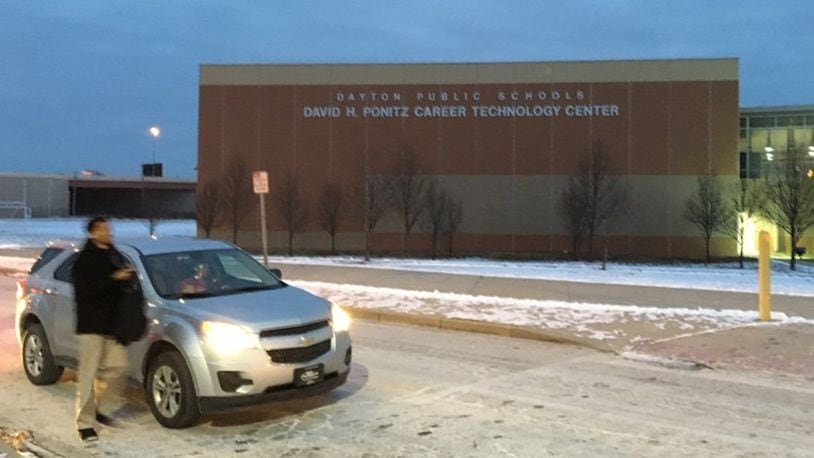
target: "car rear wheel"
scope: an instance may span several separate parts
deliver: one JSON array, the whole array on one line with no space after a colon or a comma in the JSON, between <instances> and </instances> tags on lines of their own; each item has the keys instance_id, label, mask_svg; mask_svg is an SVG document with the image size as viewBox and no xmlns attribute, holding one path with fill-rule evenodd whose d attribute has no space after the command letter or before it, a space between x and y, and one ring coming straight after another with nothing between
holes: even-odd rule
<instances>
[{"instance_id":1,"label":"car rear wheel","mask_svg":"<svg viewBox=\"0 0 814 458\"><path fill-rule=\"evenodd\" d=\"M56 364L50 349L50 346L43 327L39 324L32 324L26 329L23 341L22 353L24 370L29 381L35 385L49 385L54 383L59 380L63 372L64 368Z\"/></svg>"},{"instance_id":2,"label":"car rear wheel","mask_svg":"<svg viewBox=\"0 0 814 458\"><path fill-rule=\"evenodd\" d=\"M147 401L156 420L163 426L174 429L188 427L194 425L200 417L194 385L188 368L182 356L175 351L162 353L151 362L146 376L146 389Z\"/></svg>"}]
</instances>

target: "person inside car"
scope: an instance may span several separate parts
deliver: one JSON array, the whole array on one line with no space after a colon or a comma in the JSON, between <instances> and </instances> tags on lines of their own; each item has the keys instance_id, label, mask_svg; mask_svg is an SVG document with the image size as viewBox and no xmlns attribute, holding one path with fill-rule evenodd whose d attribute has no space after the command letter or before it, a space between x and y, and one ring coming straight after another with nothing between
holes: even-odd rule
<instances>
[{"instance_id":1,"label":"person inside car","mask_svg":"<svg viewBox=\"0 0 814 458\"><path fill-rule=\"evenodd\" d=\"M183 294L196 293L202 293L207 291L209 284L209 272L210 270L206 263L201 262L196 264L193 269L192 275L184 279L179 283L178 288L179 293Z\"/></svg>"}]
</instances>

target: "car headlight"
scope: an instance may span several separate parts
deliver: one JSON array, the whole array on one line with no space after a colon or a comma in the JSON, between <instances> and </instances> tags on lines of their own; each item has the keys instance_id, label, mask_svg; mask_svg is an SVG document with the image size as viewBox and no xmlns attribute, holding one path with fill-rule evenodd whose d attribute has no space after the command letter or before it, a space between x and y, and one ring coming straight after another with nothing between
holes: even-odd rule
<instances>
[{"instance_id":1,"label":"car headlight","mask_svg":"<svg viewBox=\"0 0 814 458\"><path fill-rule=\"evenodd\" d=\"M211 348L219 353L226 354L231 354L241 350L257 347L258 343L257 336L249 333L239 326L226 323L211 321L204 321L201 327L202 333L205 339Z\"/></svg>"},{"instance_id":2,"label":"car headlight","mask_svg":"<svg viewBox=\"0 0 814 458\"><path fill-rule=\"evenodd\" d=\"M332 305L332 319L334 331L345 332L349 331L351 323L351 318L347 311L336 305Z\"/></svg>"}]
</instances>

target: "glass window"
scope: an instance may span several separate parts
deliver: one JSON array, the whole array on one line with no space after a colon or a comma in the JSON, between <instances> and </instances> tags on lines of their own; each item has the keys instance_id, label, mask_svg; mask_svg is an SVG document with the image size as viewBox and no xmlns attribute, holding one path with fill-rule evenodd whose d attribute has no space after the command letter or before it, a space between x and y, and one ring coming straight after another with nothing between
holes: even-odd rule
<instances>
[{"instance_id":1,"label":"glass window","mask_svg":"<svg viewBox=\"0 0 814 458\"><path fill-rule=\"evenodd\" d=\"M746 117L740 117L740 127L742 128L746 128L748 125L748 118Z\"/></svg>"},{"instance_id":2,"label":"glass window","mask_svg":"<svg viewBox=\"0 0 814 458\"><path fill-rule=\"evenodd\" d=\"M764 147L768 146L769 138L769 131L765 129L752 129L750 132L751 137L750 142L750 146L752 151L758 150L762 152Z\"/></svg>"},{"instance_id":3,"label":"glass window","mask_svg":"<svg viewBox=\"0 0 814 458\"><path fill-rule=\"evenodd\" d=\"M64 251L64 248L49 247L44 250L36 261L31 268L29 272L31 274L36 272Z\"/></svg>"},{"instance_id":4,"label":"glass window","mask_svg":"<svg viewBox=\"0 0 814 458\"><path fill-rule=\"evenodd\" d=\"M754 117L750 119L749 124L751 128L758 127L775 127L775 117Z\"/></svg>"},{"instance_id":5,"label":"glass window","mask_svg":"<svg viewBox=\"0 0 814 458\"><path fill-rule=\"evenodd\" d=\"M234 249L191 251L144 256L143 261L149 278L158 294L163 297L169 299L209 297L282 287L286 285L278 279L254 259L244 252Z\"/></svg>"},{"instance_id":6,"label":"glass window","mask_svg":"<svg viewBox=\"0 0 814 458\"><path fill-rule=\"evenodd\" d=\"M794 129L794 142L798 147L802 146L805 150L809 146L814 145L814 127L809 128L798 128Z\"/></svg>"},{"instance_id":7,"label":"glass window","mask_svg":"<svg viewBox=\"0 0 814 458\"><path fill-rule=\"evenodd\" d=\"M73 282L72 268L78 256L78 253L75 253L66 260L63 263L54 273L54 278L57 280L72 284Z\"/></svg>"},{"instance_id":8,"label":"glass window","mask_svg":"<svg viewBox=\"0 0 814 458\"><path fill-rule=\"evenodd\" d=\"M760 153L750 153L748 161L749 161L749 170L748 177L753 179L762 177L763 163L765 159L765 155Z\"/></svg>"},{"instance_id":9,"label":"glass window","mask_svg":"<svg viewBox=\"0 0 814 458\"><path fill-rule=\"evenodd\" d=\"M771 134L770 145L778 151L782 151L786 150L788 145L789 129L784 128L771 129Z\"/></svg>"},{"instance_id":10,"label":"glass window","mask_svg":"<svg viewBox=\"0 0 814 458\"><path fill-rule=\"evenodd\" d=\"M749 145L748 140L745 136L746 135L742 135L739 139L739 150L743 151L747 151L749 149ZM741 131L742 134L745 134L745 131Z\"/></svg>"}]
</instances>

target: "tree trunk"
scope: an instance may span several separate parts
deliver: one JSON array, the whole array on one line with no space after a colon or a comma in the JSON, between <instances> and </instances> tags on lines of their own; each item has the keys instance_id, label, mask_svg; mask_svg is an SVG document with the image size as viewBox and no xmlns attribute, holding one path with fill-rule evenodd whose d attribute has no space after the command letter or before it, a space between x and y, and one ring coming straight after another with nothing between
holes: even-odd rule
<instances>
[{"instance_id":1,"label":"tree trunk","mask_svg":"<svg viewBox=\"0 0 814 458\"><path fill-rule=\"evenodd\" d=\"M705 240L705 247L706 263L709 264L711 260L710 255L710 241L711 237L706 235Z\"/></svg>"},{"instance_id":2,"label":"tree trunk","mask_svg":"<svg viewBox=\"0 0 814 458\"><path fill-rule=\"evenodd\" d=\"M593 254L593 248L594 232L592 228L589 233L589 247L588 245L589 251L589 260L592 260Z\"/></svg>"},{"instance_id":3,"label":"tree trunk","mask_svg":"<svg viewBox=\"0 0 814 458\"><path fill-rule=\"evenodd\" d=\"M232 233L233 237L233 242L236 246L237 244L237 233L238 231L237 224L233 224L233 229Z\"/></svg>"},{"instance_id":4,"label":"tree trunk","mask_svg":"<svg viewBox=\"0 0 814 458\"><path fill-rule=\"evenodd\" d=\"M794 271L796 270L796 261L795 254L797 245L796 230L793 228L791 232L791 250L790 269Z\"/></svg>"},{"instance_id":5,"label":"tree trunk","mask_svg":"<svg viewBox=\"0 0 814 458\"><path fill-rule=\"evenodd\" d=\"M331 233L331 255L335 255L336 254L335 245L335 239L336 235L335 233Z\"/></svg>"},{"instance_id":6,"label":"tree trunk","mask_svg":"<svg viewBox=\"0 0 814 458\"><path fill-rule=\"evenodd\" d=\"M744 231L742 228L740 231L740 235L739 262L739 266L742 270L744 267Z\"/></svg>"},{"instance_id":7,"label":"tree trunk","mask_svg":"<svg viewBox=\"0 0 814 458\"><path fill-rule=\"evenodd\" d=\"M403 239L402 244L403 249L402 252L403 256L408 256L410 252L409 247L409 239L410 231L406 230L402 235Z\"/></svg>"},{"instance_id":8,"label":"tree trunk","mask_svg":"<svg viewBox=\"0 0 814 458\"><path fill-rule=\"evenodd\" d=\"M453 254L453 232L450 231L448 237L448 256L451 258Z\"/></svg>"},{"instance_id":9,"label":"tree trunk","mask_svg":"<svg viewBox=\"0 0 814 458\"><path fill-rule=\"evenodd\" d=\"M432 240L431 245L432 243L431 250L431 255L433 260L436 259L436 248L438 236L436 231L434 231L432 235Z\"/></svg>"},{"instance_id":10,"label":"tree trunk","mask_svg":"<svg viewBox=\"0 0 814 458\"><path fill-rule=\"evenodd\" d=\"M288 256L292 258L293 252L293 232L289 230L288 237Z\"/></svg>"},{"instance_id":11,"label":"tree trunk","mask_svg":"<svg viewBox=\"0 0 814 458\"><path fill-rule=\"evenodd\" d=\"M370 261L370 241L371 235L370 230L366 230L365 235L365 262Z\"/></svg>"}]
</instances>

